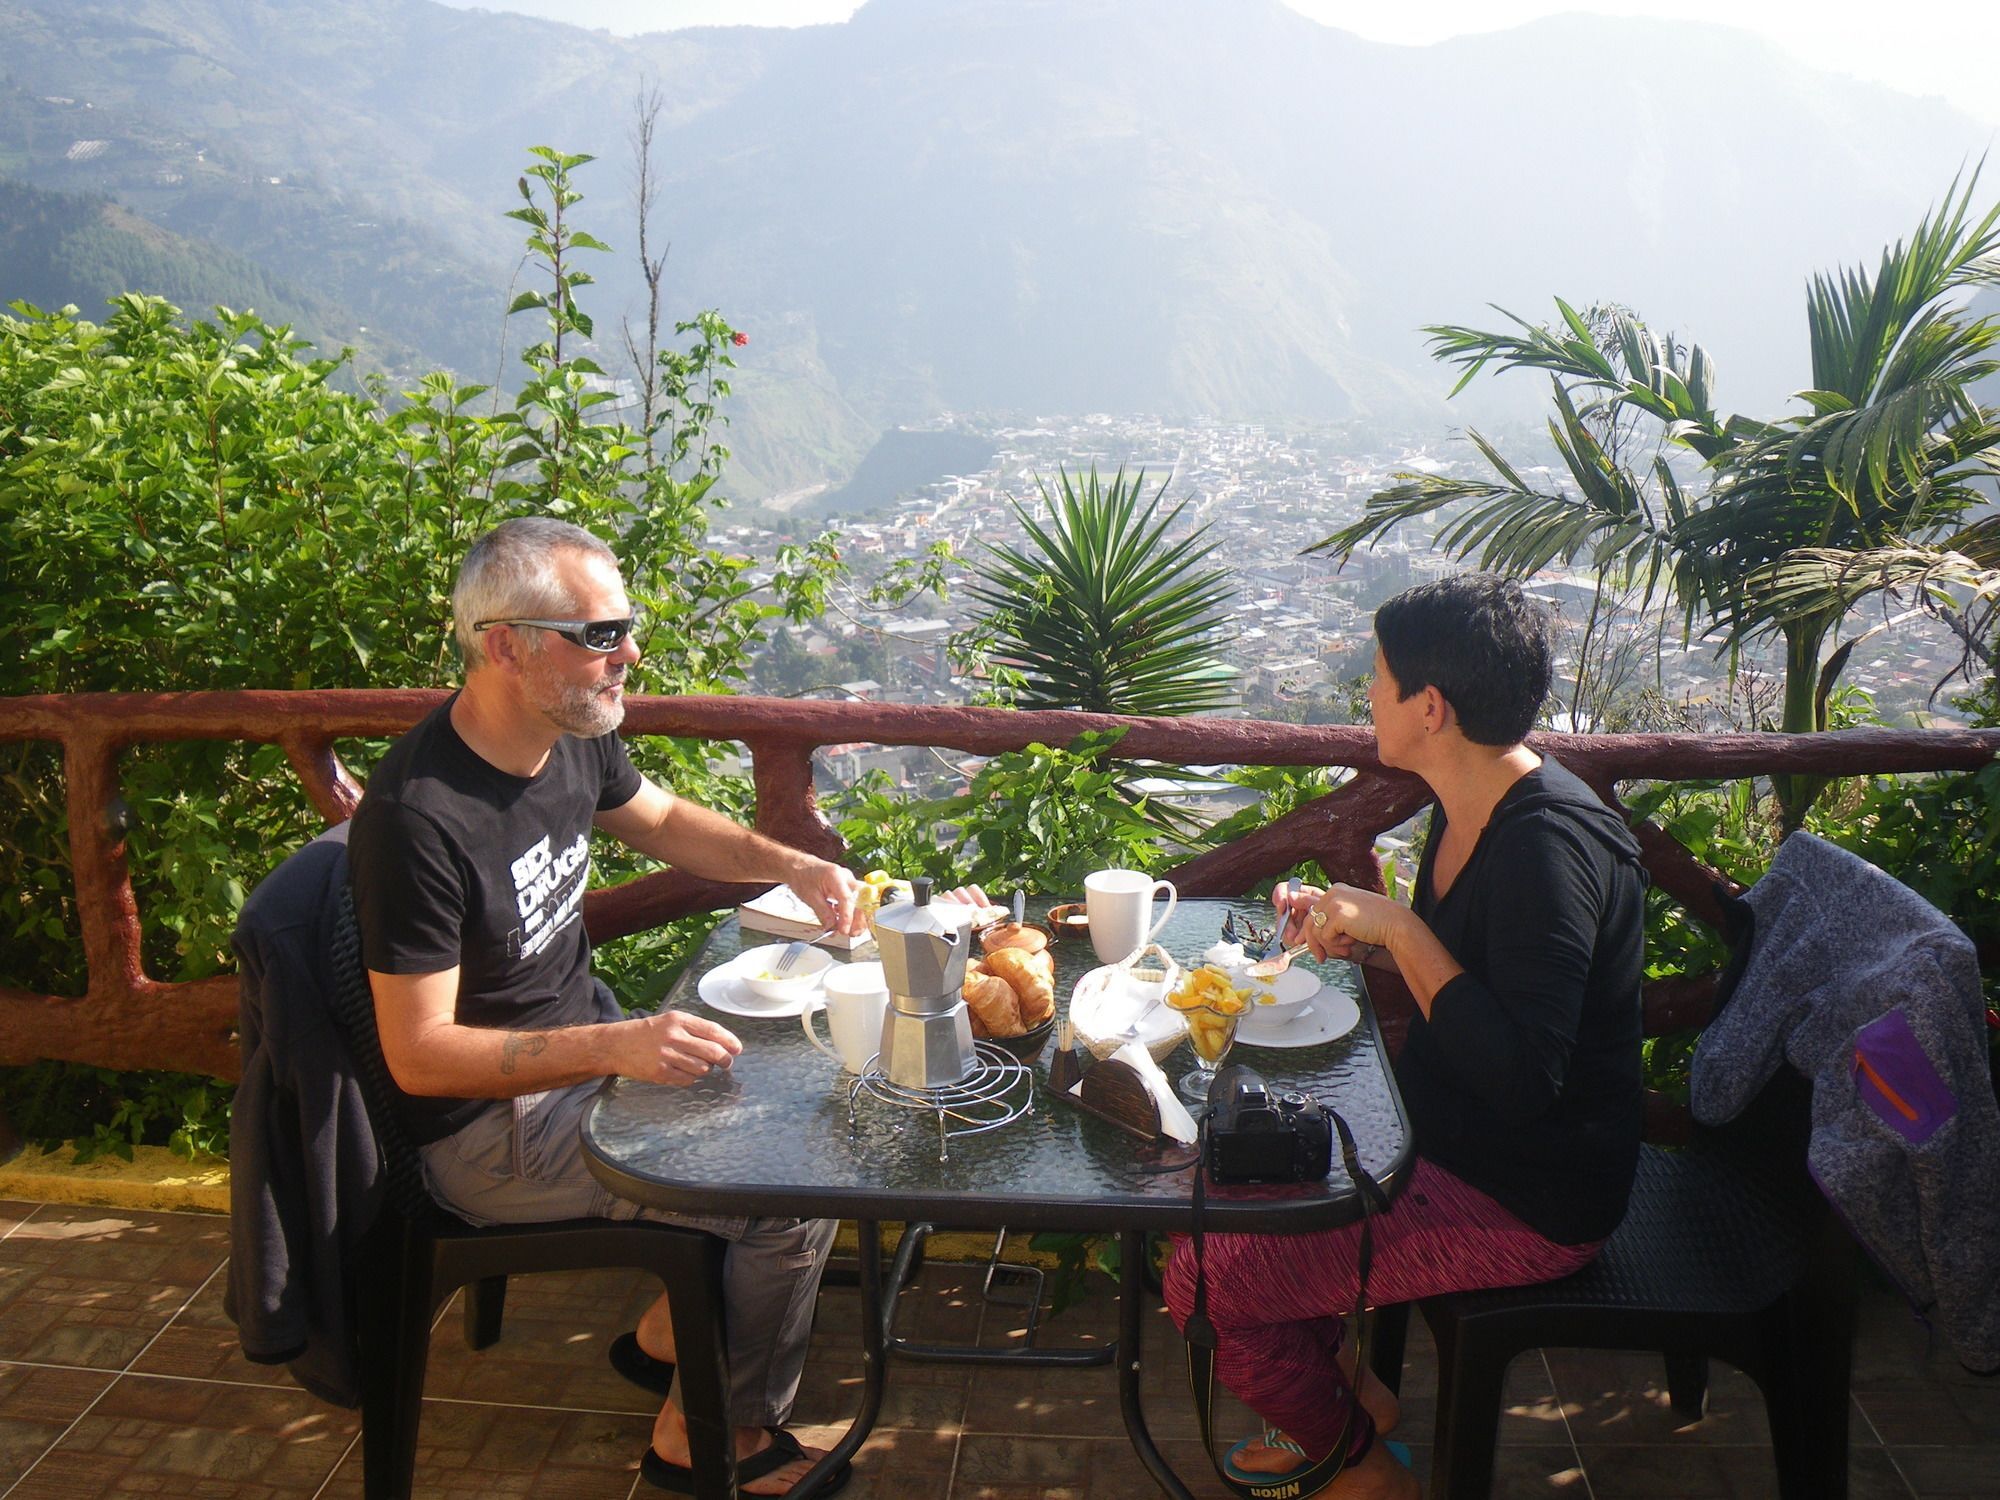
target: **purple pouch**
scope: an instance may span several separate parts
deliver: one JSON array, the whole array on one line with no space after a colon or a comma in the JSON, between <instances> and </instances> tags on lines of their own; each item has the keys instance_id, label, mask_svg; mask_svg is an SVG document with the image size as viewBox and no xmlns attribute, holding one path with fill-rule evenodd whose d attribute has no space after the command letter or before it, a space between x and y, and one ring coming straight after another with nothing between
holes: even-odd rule
<instances>
[{"instance_id":1,"label":"purple pouch","mask_svg":"<svg viewBox=\"0 0 2000 1500\"><path fill-rule=\"evenodd\" d=\"M1849 1069L1858 1094L1883 1122L1914 1146L1921 1146L1957 1113L1957 1100L1912 1032L1904 1013L1894 1009L1855 1032L1855 1049Z\"/></svg>"}]
</instances>

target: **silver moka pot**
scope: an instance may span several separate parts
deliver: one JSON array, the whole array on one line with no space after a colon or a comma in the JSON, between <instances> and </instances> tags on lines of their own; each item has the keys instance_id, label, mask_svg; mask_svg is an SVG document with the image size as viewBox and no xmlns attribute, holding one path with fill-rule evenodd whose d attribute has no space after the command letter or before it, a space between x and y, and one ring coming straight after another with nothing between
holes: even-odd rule
<instances>
[{"instance_id":1,"label":"silver moka pot","mask_svg":"<svg viewBox=\"0 0 2000 1500\"><path fill-rule=\"evenodd\" d=\"M912 881L913 901L882 907L871 923L890 996L881 1035L879 1065L889 1082L919 1090L953 1086L971 1075L976 1065L974 1045L962 989L972 939L970 924L952 923L930 902L931 880L921 877Z\"/></svg>"}]
</instances>

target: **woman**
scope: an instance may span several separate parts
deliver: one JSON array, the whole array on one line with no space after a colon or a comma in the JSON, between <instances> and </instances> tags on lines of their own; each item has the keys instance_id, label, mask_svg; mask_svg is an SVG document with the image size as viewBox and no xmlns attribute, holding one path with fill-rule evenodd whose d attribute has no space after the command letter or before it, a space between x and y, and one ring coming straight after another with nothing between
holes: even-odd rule
<instances>
[{"instance_id":1,"label":"woman","mask_svg":"<svg viewBox=\"0 0 2000 1500\"><path fill-rule=\"evenodd\" d=\"M1586 1264L1623 1216L1636 1164L1641 1125L1640 1028L1644 875L1628 829L1573 773L1523 744L1551 685L1548 619L1512 581L1466 574L1405 591L1378 610L1371 708L1381 762L1420 775L1436 798L1411 908L1346 884L1278 898L1288 941L1306 941L1314 955L1395 967L1419 1006L1395 1071L1417 1145L1414 1169L1387 1214L1376 1216L1369 1299L1380 1306L1454 1290L1524 1284L1561 1277ZM1230 1451L1236 1477L1266 1482L1306 1468L1346 1442L1346 1464L1319 1493L1329 1496L1416 1496L1416 1479L1373 1440L1396 1423L1396 1398L1342 1353L1343 1315L1354 1307L1358 1226L1306 1236L1208 1235L1206 1245L1207 1312L1218 1333L1217 1377L1268 1422L1266 1433ZM1182 1243L1168 1271L1168 1305L1183 1324L1193 1304L1194 1256Z\"/></svg>"}]
</instances>

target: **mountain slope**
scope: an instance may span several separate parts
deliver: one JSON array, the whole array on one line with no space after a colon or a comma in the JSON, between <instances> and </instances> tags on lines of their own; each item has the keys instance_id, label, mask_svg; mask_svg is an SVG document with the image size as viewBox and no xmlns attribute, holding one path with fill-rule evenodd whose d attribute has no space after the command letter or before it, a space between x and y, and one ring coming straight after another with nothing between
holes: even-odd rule
<instances>
[{"instance_id":1,"label":"mountain slope","mask_svg":"<svg viewBox=\"0 0 2000 1500\"><path fill-rule=\"evenodd\" d=\"M718 305L749 332L731 438L746 475L774 490L845 472L881 430L938 412L1119 409L1424 427L1527 408L1544 394L1533 379L1483 382L1447 409L1450 376L1424 358L1421 324L1551 315L1551 297L1616 300L1712 349L1726 407L1770 414L1805 380L1803 285L1811 270L1867 258L1909 228L1989 133L1941 105L1810 70L1727 28L1572 16L1420 49L1373 44L1258 0L871 0L848 24L783 31L723 28L623 39L517 16L451 10L420 0L0 0L0 54L40 115L0 125L0 171L58 188L100 190L168 228L210 236L479 378L488 380L519 230L501 218L526 146L540 141L605 157L583 173L581 221L621 253L591 259L600 328L639 305L627 196L629 99L649 77L666 97L659 148L671 313ZM107 147L86 161L65 154L84 133L76 103Z\"/></svg>"}]
</instances>

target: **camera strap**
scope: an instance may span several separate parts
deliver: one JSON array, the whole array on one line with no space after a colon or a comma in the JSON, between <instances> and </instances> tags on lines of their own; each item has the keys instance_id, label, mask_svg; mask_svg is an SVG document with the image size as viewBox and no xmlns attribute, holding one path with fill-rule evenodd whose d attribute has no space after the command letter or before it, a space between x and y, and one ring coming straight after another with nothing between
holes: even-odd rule
<instances>
[{"instance_id":1,"label":"camera strap","mask_svg":"<svg viewBox=\"0 0 2000 1500\"><path fill-rule=\"evenodd\" d=\"M1372 1215L1388 1210L1387 1199L1379 1184L1360 1164L1352 1131L1338 1112L1319 1101L1337 1133L1343 1166L1359 1195L1362 1211L1357 1260L1357 1289L1354 1313L1356 1377L1347 1423L1331 1454L1300 1468L1252 1481L1232 1474L1216 1454L1212 1437L1216 1332L1208 1316L1204 1250L1205 1185L1210 1157L1211 1110L1203 1112L1199 1127L1200 1146L1192 1190L1192 1243L1196 1267L1194 1305L1183 1329L1187 1350L1189 1381L1204 1447L1224 1484L1243 1500L1288 1500L1313 1494L1333 1481L1351 1460L1365 1456L1373 1439L1351 1454L1357 1424L1363 1417L1357 1390L1367 1355L1366 1325L1367 1287L1372 1263Z\"/></svg>"}]
</instances>

